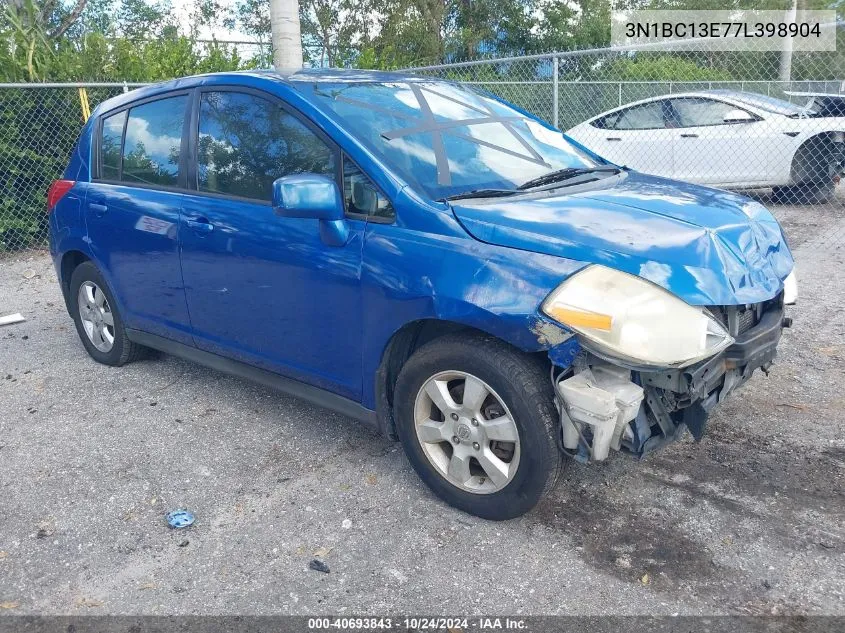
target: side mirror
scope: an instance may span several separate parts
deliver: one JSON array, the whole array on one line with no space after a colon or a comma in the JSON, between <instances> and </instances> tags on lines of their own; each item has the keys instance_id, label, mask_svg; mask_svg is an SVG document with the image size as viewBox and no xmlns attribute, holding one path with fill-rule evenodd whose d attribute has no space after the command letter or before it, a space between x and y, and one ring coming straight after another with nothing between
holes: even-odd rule
<instances>
[{"instance_id":1,"label":"side mirror","mask_svg":"<svg viewBox=\"0 0 845 633\"><path fill-rule=\"evenodd\" d=\"M726 124L736 123L749 123L757 120L752 115L745 111L737 109L727 112L723 120Z\"/></svg>"},{"instance_id":2,"label":"side mirror","mask_svg":"<svg viewBox=\"0 0 845 633\"><path fill-rule=\"evenodd\" d=\"M306 173L281 177L273 182L272 201L273 209L276 214L283 217L300 218L309 218L332 221L342 220L344 216L344 206L338 186L334 180L325 176L311 173Z\"/></svg>"}]
</instances>

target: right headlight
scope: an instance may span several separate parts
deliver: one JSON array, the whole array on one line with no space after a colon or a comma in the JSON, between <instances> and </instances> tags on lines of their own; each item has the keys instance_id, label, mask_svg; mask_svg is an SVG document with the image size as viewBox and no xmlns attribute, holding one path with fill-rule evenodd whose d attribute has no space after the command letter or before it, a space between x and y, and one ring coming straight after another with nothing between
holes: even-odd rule
<instances>
[{"instance_id":1,"label":"right headlight","mask_svg":"<svg viewBox=\"0 0 845 633\"><path fill-rule=\"evenodd\" d=\"M599 353L638 365L661 367L682 367L719 353L735 342L724 327L703 308L692 306L660 287L639 277L598 265L591 265L566 280L547 297L541 308L545 314L579 334Z\"/></svg>"}]
</instances>

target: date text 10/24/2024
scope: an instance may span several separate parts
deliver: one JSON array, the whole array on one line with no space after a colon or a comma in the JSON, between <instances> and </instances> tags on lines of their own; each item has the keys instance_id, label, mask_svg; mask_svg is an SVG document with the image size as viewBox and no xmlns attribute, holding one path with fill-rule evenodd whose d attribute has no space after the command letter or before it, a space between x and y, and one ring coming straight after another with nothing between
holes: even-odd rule
<instances>
[{"instance_id":1,"label":"date text 10/24/2024","mask_svg":"<svg viewBox=\"0 0 845 633\"><path fill-rule=\"evenodd\" d=\"M447 631L453 633L460 631L495 631L502 630L527 631L527 624L524 619L505 617L478 617L474 618L460 617L401 617L397 618L385 617L319 617L308 619L308 630L380 630Z\"/></svg>"}]
</instances>

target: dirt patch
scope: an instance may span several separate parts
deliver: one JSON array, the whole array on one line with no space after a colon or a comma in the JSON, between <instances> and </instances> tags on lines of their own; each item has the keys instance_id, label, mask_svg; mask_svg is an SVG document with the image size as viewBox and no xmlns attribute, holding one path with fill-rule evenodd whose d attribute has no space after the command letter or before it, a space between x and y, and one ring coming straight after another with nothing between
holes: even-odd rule
<instances>
[{"instance_id":1,"label":"dirt patch","mask_svg":"<svg viewBox=\"0 0 845 633\"><path fill-rule=\"evenodd\" d=\"M576 493L562 495L553 502L546 503L536 513L537 520L554 529L564 531L575 540L583 559L592 565L621 579L632 582L668 585L686 582L703 582L716 573L712 555L705 545L684 534L673 516L650 504L624 506L614 502L599 489L580 488Z\"/></svg>"},{"instance_id":2,"label":"dirt patch","mask_svg":"<svg viewBox=\"0 0 845 633\"><path fill-rule=\"evenodd\" d=\"M807 552L822 559L841 555L845 545L845 493L841 484L845 451L831 446L814 451L744 432L724 423L715 425L700 444L684 441L639 463L618 456L608 464L573 467L554 498L543 504L532 516L546 528L559 531L574 539L579 556L594 568L624 581L670 591L685 591L737 612L766 613L780 609L781 598L771 591L780 574L765 562L769 550ZM755 566L737 562L740 555L761 561Z\"/></svg>"}]
</instances>

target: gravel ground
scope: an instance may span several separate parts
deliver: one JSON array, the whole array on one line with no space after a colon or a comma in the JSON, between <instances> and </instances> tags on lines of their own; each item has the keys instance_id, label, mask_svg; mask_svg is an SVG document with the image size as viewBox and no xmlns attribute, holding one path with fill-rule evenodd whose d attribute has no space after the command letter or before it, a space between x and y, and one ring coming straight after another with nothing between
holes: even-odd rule
<instances>
[{"instance_id":1,"label":"gravel ground","mask_svg":"<svg viewBox=\"0 0 845 633\"><path fill-rule=\"evenodd\" d=\"M842 439L845 265L833 238L845 240L845 214L841 209L778 208L796 250L802 297L769 378L759 373L716 413L703 442L682 441L640 463L620 456L590 467L572 465L551 497L526 517L503 523L486 522L456 511L435 499L416 478L399 447L345 418L251 384L163 355L118 369L98 365L86 355L66 314L48 255L31 253L0 260L0 314L22 311L28 321L0 329L0 612L19 614L350 614L354 613L531 614L845 614L845 532L843 494L845 443ZM198 515L195 527L178 533L165 527L166 510L188 506ZM315 555L330 565L329 575L308 569Z\"/></svg>"}]
</instances>

